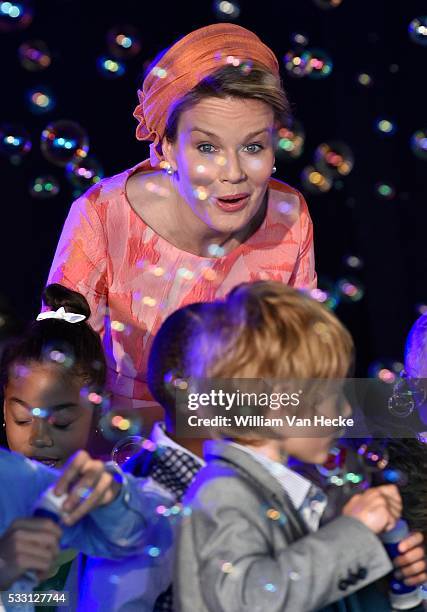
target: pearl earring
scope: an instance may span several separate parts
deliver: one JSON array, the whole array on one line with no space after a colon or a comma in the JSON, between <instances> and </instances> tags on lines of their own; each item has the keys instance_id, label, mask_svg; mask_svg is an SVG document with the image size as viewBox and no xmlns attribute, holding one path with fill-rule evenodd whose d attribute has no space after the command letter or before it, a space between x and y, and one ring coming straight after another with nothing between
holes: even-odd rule
<instances>
[{"instance_id":1,"label":"pearl earring","mask_svg":"<svg viewBox=\"0 0 427 612\"><path fill-rule=\"evenodd\" d=\"M276 166L273 166L271 174L272 174L276 173L277 169Z\"/></svg>"}]
</instances>

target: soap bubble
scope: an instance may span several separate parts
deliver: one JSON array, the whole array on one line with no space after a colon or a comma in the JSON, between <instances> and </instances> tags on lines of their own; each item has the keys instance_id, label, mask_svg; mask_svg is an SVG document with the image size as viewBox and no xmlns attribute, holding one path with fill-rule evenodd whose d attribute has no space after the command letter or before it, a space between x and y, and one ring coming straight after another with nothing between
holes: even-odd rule
<instances>
[{"instance_id":1,"label":"soap bubble","mask_svg":"<svg viewBox=\"0 0 427 612\"><path fill-rule=\"evenodd\" d=\"M330 9L337 8L342 2L342 0L313 0L315 4L315 5L324 10L328 10Z\"/></svg>"},{"instance_id":2,"label":"soap bubble","mask_svg":"<svg viewBox=\"0 0 427 612\"><path fill-rule=\"evenodd\" d=\"M414 154L421 159L427 160L427 128L418 130L412 135L410 145L411 143L411 148Z\"/></svg>"},{"instance_id":3,"label":"soap bubble","mask_svg":"<svg viewBox=\"0 0 427 612\"><path fill-rule=\"evenodd\" d=\"M348 255L344 257L344 264L348 267L355 270L358 270L362 268L364 264L363 265L363 260L359 257L355 255Z\"/></svg>"},{"instance_id":4,"label":"soap bubble","mask_svg":"<svg viewBox=\"0 0 427 612\"><path fill-rule=\"evenodd\" d=\"M58 180L54 177L50 175L46 175L35 178L30 184L29 192L31 196L37 199L48 199L57 195L60 190L60 186Z\"/></svg>"},{"instance_id":5,"label":"soap bubble","mask_svg":"<svg viewBox=\"0 0 427 612\"><path fill-rule=\"evenodd\" d=\"M51 54L46 43L40 40L31 40L21 44L18 50L18 53L21 65L26 69L33 72L44 70L49 67L52 61Z\"/></svg>"},{"instance_id":6,"label":"soap bubble","mask_svg":"<svg viewBox=\"0 0 427 612\"><path fill-rule=\"evenodd\" d=\"M93 185L99 182L104 175L103 169L100 163L92 157L84 157L86 158L74 160L68 163L65 171L66 177L74 187L80 190L85 191Z\"/></svg>"},{"instance_id":7,"label":"soap bubble","mask_svg":"<svg viewBox=\"0 0 427 612\"><path fill-rule=\"evenodd\" d=\"M51 111L55 106L55 101L52 94L48 88L42 87L37 87L39 88L31 89L27 94L27 100L29 107L30 111L35 114L41 114Z\"/></svg>"},{"instance_id":8,"label":"soap bubble","mask_svg":"<svg viewBox=\"0 0 427 612\"><path fill-rule=\"evenodd\" d=\"M309 193L316 194L320 194L328 192L332 187L333 182L331 177L328 173L322 172L313 166L309 165L304 168L301 175L301 181L303 186Z\"/></svg>"},{"instance_id":9,"label":"soap bubble","mask_svg":"<svg viewBox=\"0 0 427 612\"><path fill-rule=\"evenodd\" d=\"M0 127L0 153L5 156L7 156L12 163L18 163L30 152L32 145L29 133L22 126L11 124L2 124Z\"/></svg>"},{"instance_id":10,"label":"soap bubble","mask_svg":"<svg viewBox=\"0 0 427 612\"><path fill-rule=\"evenodd\" d=\"M375 123L375 127L377 131L381 133L381 134L390 135L394 134L396 130L396 124L391 121L387 119L381 118L383 119L378 119Z\"/></svg>"},{"instance_id":11,"label":"soap bubble","mask_svg":"<svg viewBox=\"0 0 427 612\"><path fill-rule=\"evenodd\" d=\"M115 57L121 59L121 58L126 59L136 56L141 50L141 44L140 37L136 28L130 25L125 25L121 26L116 26L110 29L107 34L107 43L110 53Z\"/></svg>"},{"instance_id":12,"label":"soap bubble","mask_svg":"<svg viewBox=\"0 0 427 612\"><path fill-rule=\"evenodd\" d=\"M413 19L409 25L409 35L412 41L420 45L425 46L427 45L427 16L422 16L417 18Z\"/></svg>"},{"instance_id":13,"label":"soap bubble","mask_svg":"<svg viewBox=\"0 0 427 612\"><path fill-rule=\"evenodd\" d=\"M307 50L311 56L309 62L309 69L307 75L310 79L322 79L328 77L331 73L333 69L333 64L332 60L328 54L324 51L319 49L311 49L311 48Z\"/></svg>"},{"instance_id":14,"label":"soap bubble","mask_svg":"<svg viewBox=\"0 0 427 612\"><path fill-rule=\"evenodd\" d=\"M288 74L293 77L300 78L307 76L312 70L311 60L312 56L310 52L304 49L295 49L287 52L284 57L284 66Z\"/></svg>"},{"instance_id":15,"label":"soap bubble","mask_svg":"<svg viewBox=\"0 0 427 612\"><path fill-rule=\"evenodd\" d=\"M425 403L427 394L424 382L425 379L417 379L408 377L405 375L398 378L393 388L393 392L388 401L388 409L392 415L402 418L409 416L414 410L419 408Z\"/></svg>"},{"instance_id":16,"label":"soap bubble","mask_svg":"<svg viewBox=\"0 0 427 612\"><path fill-rule=\"evenodd\" d=\"M49 124L42 132L41 141L41 150L44 157L50 162L58 166L65 167L68 163L76 158L82 158L86 157L89 147L89 140L86 132L80 125L75 122L67 120L60 120Z\"/></svg>"},{"instance_id":17,"label":"soap bubble","mask_svg":"<svg viewBox=\"0 0 427 612\"><path fill-rule=\"evenodd\" d=\"M362 443L357 451L365 467L370 470L382 470L386 468L389 462L389 456L384 443L374 440L369 440Z\"/></svg>"},{"instance_id":18,"label":"soap bubble","mask_svg":"<svg viewBox=\"0 0 427 612\"><path fill-rule=\"evenodd\" d=\"M32 22L33 16L33 10L31 4L26 0L20 0L17 2L9 2L0 1L0 32L10 32L25 29Z\"/></svg>"},{"instance_id":19,"label":"soap bubble","mask_svg":"<svg viewBox=\"0 0 427 612\"><path fill-rule=\"evenodd\" d=\"M389 183L382 182L378 182L375 186L375 192L378 197L382 199L389 200L393 200L396 195L396 191L393 185Z\"/></svg>"},{"instance_id":20,"label":"soap bubble","mask_svg":"<svg viewBox=\"0 0 427 612\"><path fill-rule=\"evenodd\" d=\"M324 142L317 147L314 153L314 166L321 172L336 178L346 176L350 173L354 165L354 157L352 151L345 143L339 142Z\"/></svg>"},{"instance_id":21,"label":"soap bubble","mask_svg":"<svg viewBox=\"0 0 427 612\"><path fill-rule=\"evenodd\" d=\"M304 128L300 122L295 119L289 127L280 127L278 134L279 137L276 150L277 157L281 159L296 159L300 157L303 151L305 136Z\"/></svg>"},{"instance_id":22,"label":"soap bubble","mask_svg":"<svg viewBox=\"0 0 427 612\"><path fill-rule=\"evenodd\" d=\"M402 363L398 361L394 361L389 359L382 359L374 362L368 367L368 373L369 377L376 378L384 383L391 384L395 383L404 367Z\"/></svg>"},{"instance_id":23,"label":"soap bubble","mask_svg":"<svg viewBox=\"0 0 427 612\"><path fill-rule=\"evenodd\" d=\"M100 56L97 61L97 66L99 71L102 76L109 78L117 78L122 76L126 72L126 67L124 63L112 57L104 56Z\"/></svg>"},{"instance_id":24,"label":"soap bubble","mask_svg":"<svg viewBox=\"0 0 427 612\"><path fill-rule=\"evenodd\" d=\"M143 449L144 438L141 436L130 436L124 438L115 444L112 450L111 455L111 460L117 465L121 467L124 463Z\"/></svg>"},{"instance_id":25,"label":"soap bubble","mask_svg":"<svg viewBox=\"0 0 427 612\"><path fill-rule=\"evenodd\" d=\"M308 45L309 41L308 37L305 33L299 32L294 32L296 33L292 33L290 38L293 45L298 46L304 47Z\"/></svg>"},{"instance_id":26,"label":"soap bubble","mask_svg":"<svg viewBox=\"0 0 427 612\"><path fill-rule=\"evenodd\" d=\"M214 11L218 19L223 20L233 20L239 17L240 13L240 8L238 3L234 1L220 0L215 0L214 5Z\"/></svg>"},{"instance_id":27,"label":"soap bubble","mask_svg":"<svg viewBox=\"0 0 427 612\"><path fill-rule=\"evenodd\" d=\"M364 289L361 283L355 279L347 278L343 278L337 281L337 290L343 302L356 302L361 300L364 294Z\"/></svg>"},{"instance_id":28,"label":"soap bubble","mask_svg":"<svg viewBox=\"0 0 427 612\"><path fill-rule=\"evenodd\" d=\"M99 423L99 428L105 438L111 441L117 441L122 440L131 436L138 436L142 432L143 426L142 419L136 411L124 414L119 410L112 410L102 416Z\"/></svg>"},{"instance_id":29,"label":"soap bubble","mask_svg":"<svg viewBox=\"0 0 427 612\"><path fill-rule=\"evenodd\" d=\"M366 73L361 73L357 75L357 80L359 84L365 87L369 87L373 84L373 80L372 76Z\"/></svg>"},{"instance_id":30,"label":"soap bubble","mask_svg":"<svg viewBox=\"0 0 427 612\"><path fill-rule=\"evenodd\" d=\"M319 277L317 287L308 291L311 298L323 304L331 310L333 310L339 305L340 298L337 292L334 283L330 279L323 277Z\"/></svg>"}]
</instances>

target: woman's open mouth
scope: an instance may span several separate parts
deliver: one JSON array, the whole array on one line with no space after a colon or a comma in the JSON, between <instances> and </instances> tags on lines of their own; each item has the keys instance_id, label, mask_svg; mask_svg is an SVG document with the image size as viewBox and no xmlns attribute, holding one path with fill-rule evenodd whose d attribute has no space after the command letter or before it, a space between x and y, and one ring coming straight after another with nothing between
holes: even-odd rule
<instances>
[{"instance_id":1,"label":"woman's open mouth","mask_svg":"<svg viewBox=\"0 0 427 612\"><path fill-rule=\"evenodd\" d=\"M217 197L215 198L215 202L220 209L226 212L235 212L239 211L244 208L247 204L249 200L250 195L246 193L241 194L237 194L232 196L226 196L221 198Z\"/></svg>"}]
</instances>

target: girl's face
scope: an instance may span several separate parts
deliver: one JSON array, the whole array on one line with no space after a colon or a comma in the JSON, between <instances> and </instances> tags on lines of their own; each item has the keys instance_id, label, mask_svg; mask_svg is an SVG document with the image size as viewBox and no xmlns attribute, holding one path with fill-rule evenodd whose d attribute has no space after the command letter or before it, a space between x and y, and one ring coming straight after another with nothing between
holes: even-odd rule
<instances>
[{"instance_id":1,"label":"girl's face","mask_svg":"<svg viewBox=\"0 0 427 612\"><path fill-rule=\"evenodd\" d=\"M53 467L60 467L74 452L87 446L93 420L93 408L80 397L81 379L65 374L62 367L56 364L42 364L36 362L23 365L12 365L8 382L5 388L4 412L7 440L10 449Z\"/></svg>"},{"instance_id":2,"label":"girl's face","mask_svg":"<svg viewBox=\"0 0 427 612\"><path fill-rule=\"evenodd\" d=\"M189 206L194 216L212 230L222 233L231 233L245 228L260 209L267 189L274 162L274 114L272 108L263 101L251 99L221 98L210 97L203 100L180 114L176 140L173 144L165 140L162 144L165 157L175 170L174 179L175 186L184 203Z\"/></svg>"}]
</instances>

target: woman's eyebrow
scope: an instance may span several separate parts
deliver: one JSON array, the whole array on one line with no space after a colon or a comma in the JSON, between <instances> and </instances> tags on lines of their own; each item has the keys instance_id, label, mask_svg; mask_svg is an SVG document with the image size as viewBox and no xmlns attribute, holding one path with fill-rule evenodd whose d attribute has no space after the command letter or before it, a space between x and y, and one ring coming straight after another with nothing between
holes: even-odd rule
<instances>
[{"instance_id":1,"label":"woman's eyebrow","mask_svg":"<svg viewBox=\"0 0 427 612\"><path fill-rule=\"evenodd\" d=\"M58 411L64 409L77 407L77 404L74 402L66 402L46 407L37 406L39 408L47 408L51 411ZM11 396L10 401L17 403L25 408L29 410L35 409L23 400L13 396Z\"/></svg>"},{"instance_id":2,"label":"woman's eyebrow","mask_svg":"<svg viewBox=\"0 0 427 612\"><path fill-rule=\"evenodd\" d=\"M254 132L252 132L246 135L243 140L246 140L252 138L265 132L271 132L270 128L265 128L261 129ZM214 133L198 127L195 127L190 130L190 132L194 132L197 131L205 134L211 137L219 138L219 136L218 135Z\"/></svg>"}]
</instances>

